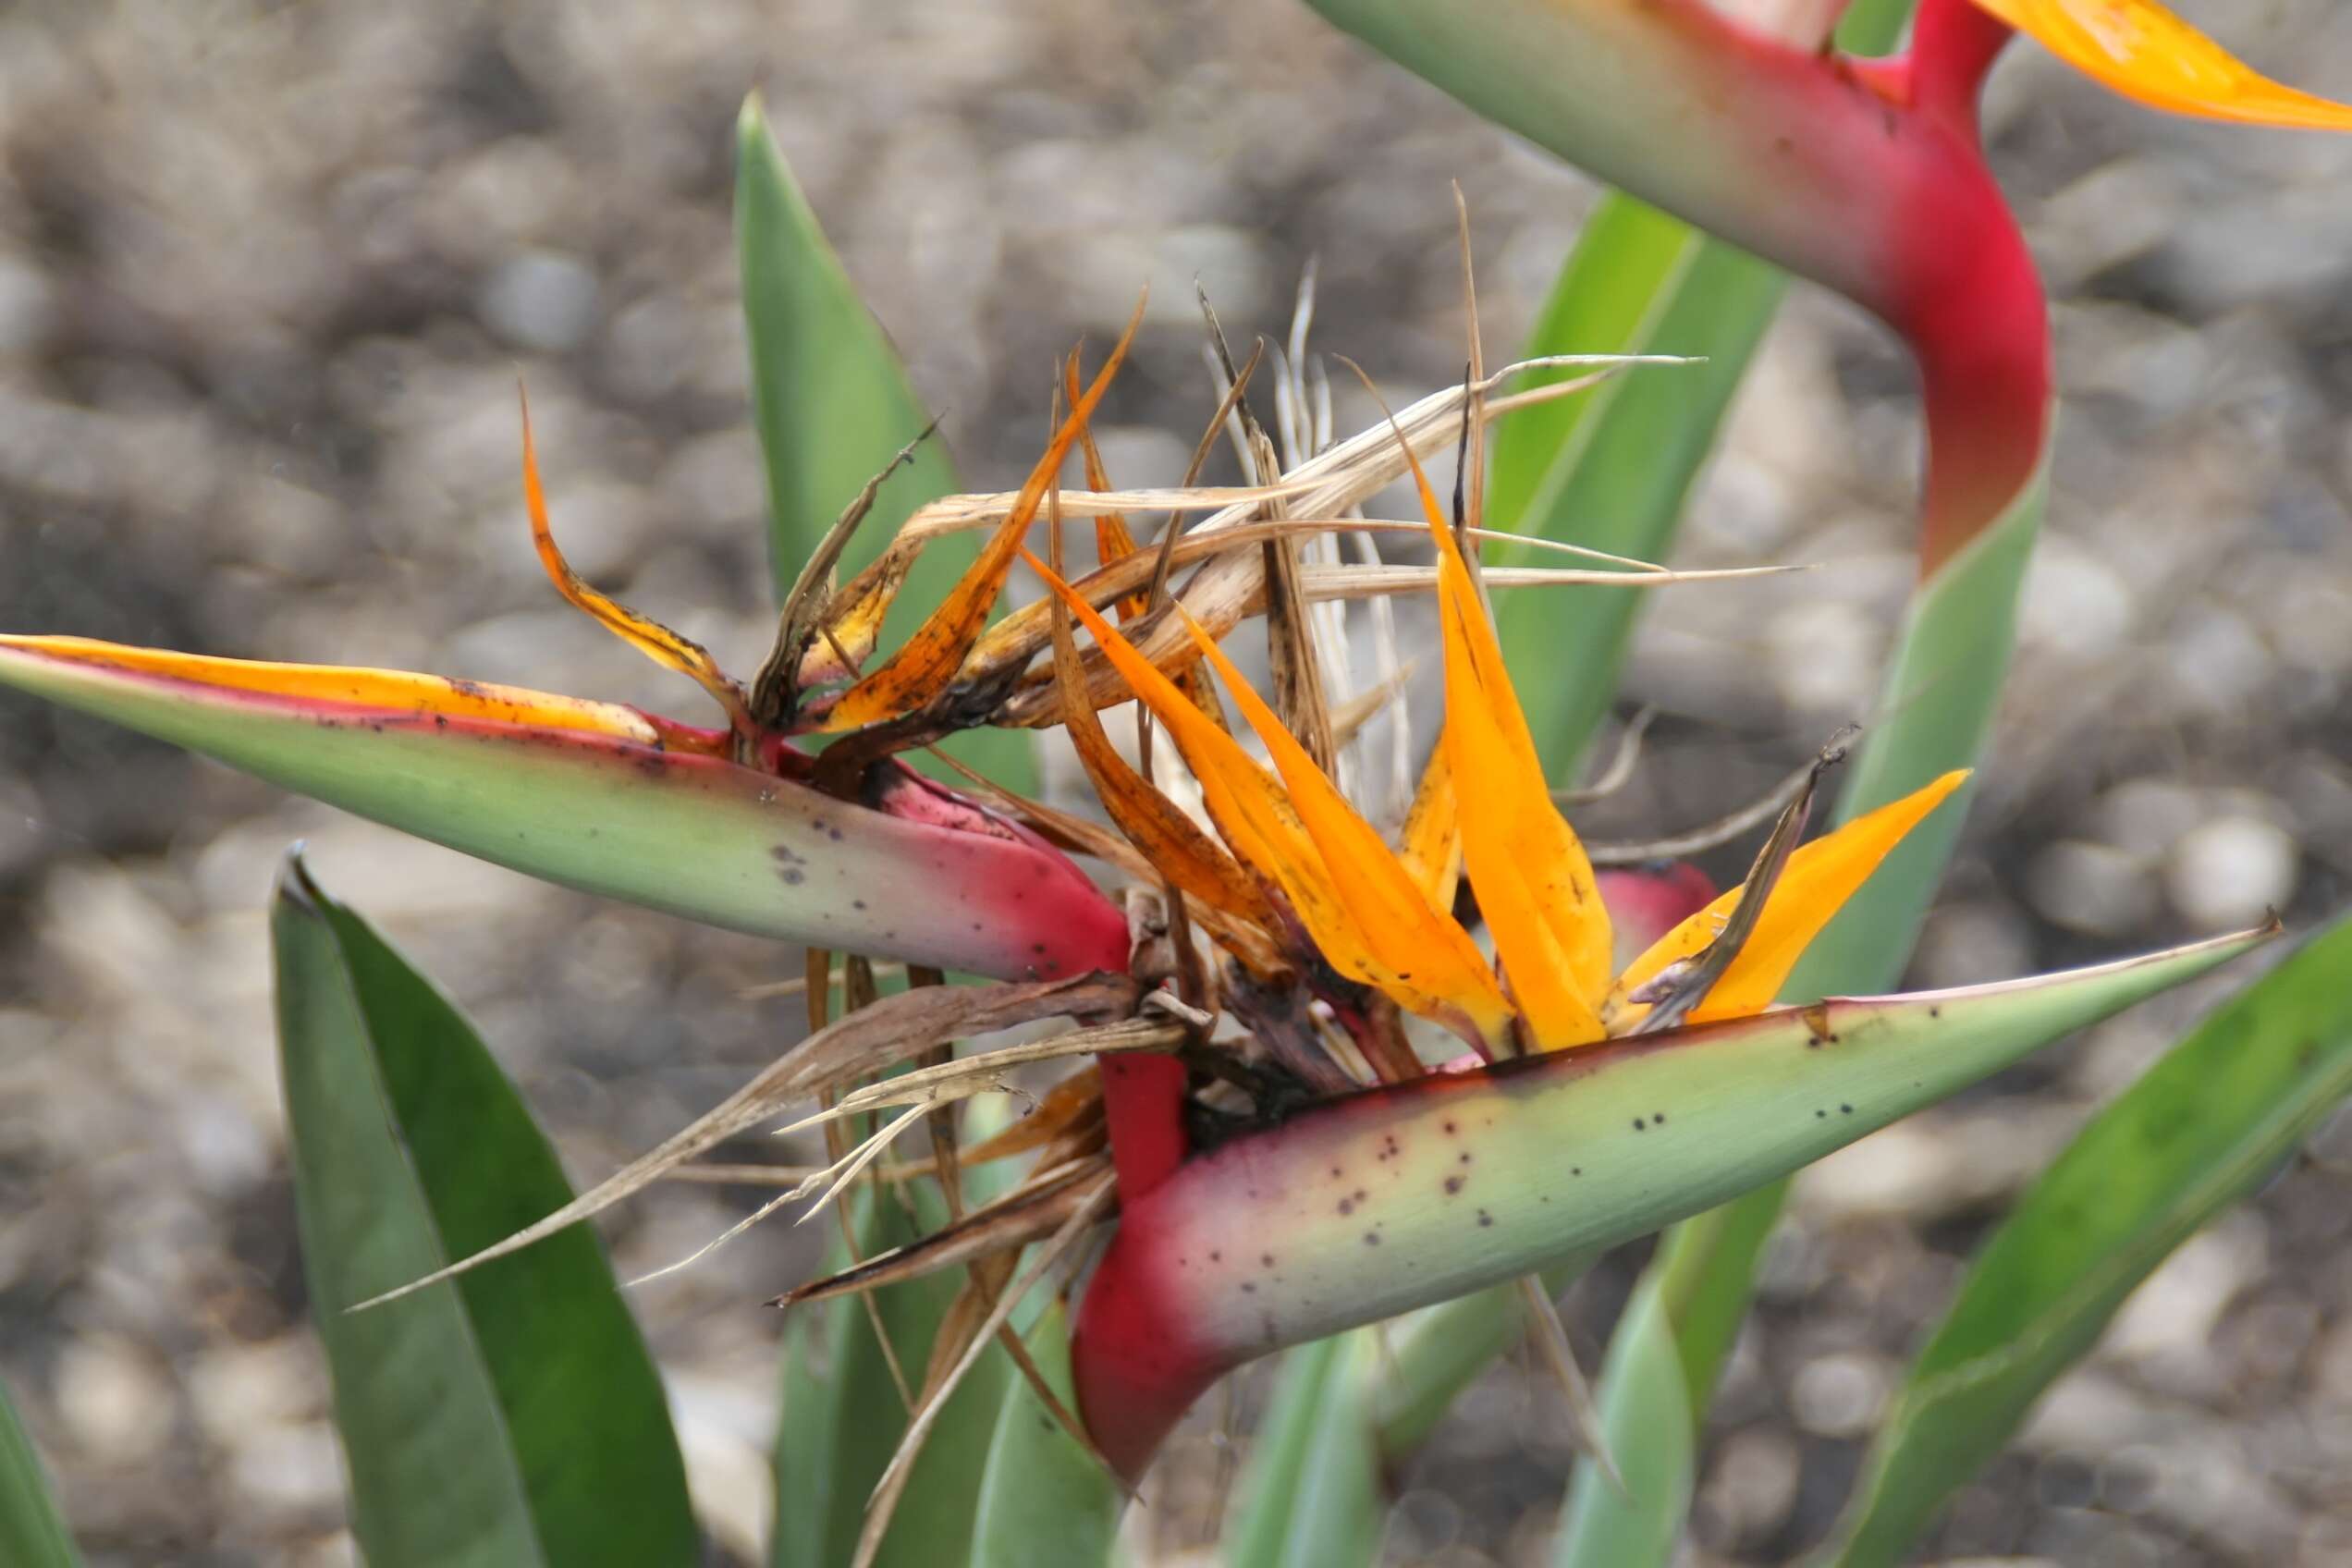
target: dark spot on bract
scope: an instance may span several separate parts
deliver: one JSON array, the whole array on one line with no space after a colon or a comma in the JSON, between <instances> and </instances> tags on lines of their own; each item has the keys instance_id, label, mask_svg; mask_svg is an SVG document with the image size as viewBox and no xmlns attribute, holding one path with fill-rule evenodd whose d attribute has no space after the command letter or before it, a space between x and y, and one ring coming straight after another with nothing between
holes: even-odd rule
<instances>
[{"instance_id":1,"label":"dark spot on bract","mask_svg":"<svg viewBox=\"0 0 2352 1568\"><path fill-rule=\"evenodd\" d=\"M864 911L868 907L864 900L852 900L852 909L859 911Z\"/></svg>"},{"instance_id":2,"label":"dark spot on bract","mask_svg":"<svg viewBox=\"0 0 2352 1568\"><path fill-rule=\"evenodd\" d=\"M1652 1120L1655 1124L1661 1125L1665 1124L1667 1119L1664 1112L1657 1112L1652 1115Z\"/></svg>"},{"instance_id":3,"label":"dark spot on bract","mask_svg":"<svg viewBox=\"0 0 2352 1568\"><path fill-rule=\"evenodd\" d=\"M1632 1123L1633 1129L1637 1132L1644 1131L1647 1125L1646 1121L1641 1118L1635 1118Z\"/></svg>"},{"instance_id":4,"label":"dark spot on bract","mask_svg":"<svg viewBox=\"0 0 2352 1568\"><path fill-rule=\"evenodd\" d=\"M1571 1173L1573 1177L1580 1177L1582 1173L1581 1167L1572 1167Z\"/></svg>"},{"instance_id":5,"label":"dark spot on bract","mask_svg":"<svg viewBox=\"0 0 2352 1568\"><path fill-rule=\"evenodd\" d=\"M1478 1212L1477 1222L1482 1229L1491 1227L1494 1222L1491 1214L1482 1209Z\"/></svg>"},{"instance_id":6,"label":"dark spot on bract","mask_svg":"<svg viewBox=\"0 0 2352 1568\"><path fill-rule=\"evenodd\" d=\"M1365 1243L1368 1246L1376 1246L1380 1244L1380 1236L1375 1231L1366 1231L1363 1238Z\"/></svg>"},{"instance_id":7,"label":"dark spot on bract","mask_svg":"<svg viewBox=\"0 0 2352 1568\"><path fill-rule=\"evenodd\" d=\"M1473 1163L1473 1155L1467 1151L1463 1151L1458 1158L1459 1163L1465 1165Z\"/></svg>"},{"instance_id":8,"label":"dark spot on bract","mask_svg":"<svg viewBox=\"0 0 2352 1568\"><path fill-rule=\"evenodd\" d=\"M1825 1119L1827 1114L1826 1109L1817 1109L1816 1114L1818 1119Z\"/></svg>"},{"instance_id":9,"label":"dark spot on bract","mask_svg":"<svg viewBox=\"0 0 2352 1568\"><path fill-rule=\"evenodd\" d=\"M1208 1254L1211 1263L1221 1262L1222 1258L1221 1250L1213 1250Z\"/></svg>"},{"instance_id":10,"label":"dark spot on bract","mask_svg":"<svg viewBox=\"0 0 2352 1568\"><path fill-rule=\"evenodd\" d=\"M1254 1282L1245 1280L1241 1283L1241 1290L1245 1293L1254 1293L1256 1288Z\"/></svg>"},{"instance_id":11,"label":"dark spot on bract","mask_svg":"<svg viewBox=\"0 0 2352 1568\"><path fill-rule=\"evenodd\" d=\"M1851 1104L1841 1104L1840 1109L1843 1114L1850 1115L1854 1113L1854 1109Z\"/></svg>"},{"instance_id":12,"label":"dark spot on bract","mask_svg":"<svg viewBox=\"0 0 2352 1568\"><path fill-rule=\"evenodd\" d=\"M1447 1177L1443 1183L1445 1192L1450 1194L1458 1194L1464 1183L1465 1179L1458 1174Z\"/></svg>"},{"instance_id":13,"label":"dark spot on bract","mask_svg":"<svg viewBox=\"0 0 2352 1568\"><path fill-rule=\"evenodd\" d=\"M1276 1256L1270 1253L1265 1253L1261 1255L1261 1265L1271 1268L1276 1264Z\"/></svg>"},{"instance_id":14,"label":"dark spot on bract","mask_svg":"<svg viewBox=\"0 0 2352 1568\"><path fill-rule=\"evenodd\" d=\"M1342 1217L1352 1215L1354 1207L1354 1202L1352 1198L1342 1197L1336 1206L1336 1212Z\"/></svg>"}]
</instances>

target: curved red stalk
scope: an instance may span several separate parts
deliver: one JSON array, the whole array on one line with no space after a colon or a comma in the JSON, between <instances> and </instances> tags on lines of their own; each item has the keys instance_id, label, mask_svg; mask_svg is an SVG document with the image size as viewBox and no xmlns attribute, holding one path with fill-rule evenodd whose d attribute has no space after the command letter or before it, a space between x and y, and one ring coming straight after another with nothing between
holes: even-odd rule
<instances>
[{"instance_id":1,"label":"curved red stalk","mask_svg":"<svg viewBox=\"0 0 2352 1568\"><path fill-rule=\"evenodd\" d=\"M1099 1058L1107 1133L1122 1199L1139 1197L1156 1189L1178 1170L1190 1150L1182 1115L1188 1072L1181 1060L1173 1056L1121 1054Z\"/></svg>"},{"instance_id":2,"label":"curved red stalk","mask_svg":"<svg viewBox=\"0 0 2352 1568\"><path fill-rule=\"evenodd\" d=\"M1928 437L1920 550L1921 574L1927 577L2005 510L2032 480L2047 440L2053 388L2046 299L2023 236L1982 154L1977 112L1978 90L2012 31L1966 0L1922 0L1912 53L1903 64L1910 112L1933 129L1941 155L1919 165L1897 199L1887 256L1885 296L1874 305L1911 346L1921 371Z\"/></svg>"}]
</instances>

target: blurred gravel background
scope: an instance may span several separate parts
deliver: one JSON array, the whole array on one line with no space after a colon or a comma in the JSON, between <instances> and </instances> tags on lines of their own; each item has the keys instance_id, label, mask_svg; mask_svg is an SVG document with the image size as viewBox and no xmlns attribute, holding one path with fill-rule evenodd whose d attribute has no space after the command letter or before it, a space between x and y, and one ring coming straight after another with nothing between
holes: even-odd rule
<instances>
[{"instance_id":1,"label":"blurred gravel background","mask_svg":"<svg viewBox=\"0 0 2352 1568\"><path fill-rule=\"evenodd\" d=\"M850 267L903 347L974 488L1016 480L1037 441L1053 351L1113 331L1146 276L1158 292L1104 443L1121 480L1172 482L1207 406L1188 284L1200 276L1231 326L1279 332L1300 266L1321 256L1320 340L1414 396L1452 378L1462 357L1449 178L1474 211L1493 350L1517 341L1592 196L1588 186L1283 4L1123 4L269 5L216 0L30 4L0 12L0 623L223 653L423 668L696 711L694 695L562 608L537 575L517 501L514 375L528 374L561 537L582 569L749 667L769 631L729 211L731 117L754 85ZM319 1353L305 1326L266 1011L263 896L290 839L472 1010L581 1177L593 1179L713 1102L791 1037L797 1004L742 995L799 967L793 953L563 893L374 829L96 725L0 696L0 1357L94 1564L319 1565L351 1562ZM2110 100L2022 48L1993 84L1991 134L2054 288L2065 410L2056 496L1997 759L1916 975L1950 984L2109 954L2283 911L2308 924L2352 891L2352 142L2172 123ZM2336 1564L2352 1558L2352 1126L2340 1121L2248 1207L2185 1248L1942 1528L1928 1557L2090 1564ZM1764 353L1688 528L1687 562L1819 561L1818 574L1672 594L1648 619L1629 691L1666 713L1635 787L1591 815L1599 834L1677 828L1732 807L1867 705L1904 586L1917 434L1905 362L1869 321L1800 289ZM2196 998L2146 1010L1808 1172L1714 1419L1691 1562L1781 1562L1825 1528L1904 1357L2005 1198L2197 1011ZM776 1317L753 1305L807 1265L811 1239L773 1226L639 1295L723 1557L761 1530ZM1539 1378L1493 1376L1399 1482L1390 1562L1535 1563L1567 1465L1562 1422ZM2319 0L2183 6L2259 62L2311 88L2352 95L2352 12ZM719 1231L754 1194L671 1186L627 1207L608 1231L624 1271L668 1261ZM1174 1561L1214 1529L1219 1449L1206 1426L1177 1450L1138 1539ZM1638 1256L1604 1268L1571 1299L1588 1357L1604 1339Z\"/></svg>"}]
</instances>

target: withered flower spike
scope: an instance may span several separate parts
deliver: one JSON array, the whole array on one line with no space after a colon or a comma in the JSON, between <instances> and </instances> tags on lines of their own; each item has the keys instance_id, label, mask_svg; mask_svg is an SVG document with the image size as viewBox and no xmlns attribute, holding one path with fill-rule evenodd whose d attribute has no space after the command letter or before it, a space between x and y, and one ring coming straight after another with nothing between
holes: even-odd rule
<instances>
[{"instance_id":1,"label":"withered flower spike","mask_svg":"<svg viewBox=\"0 0 2352 1568\"><path fill-rule=\"evenodd\" d=\"M1659 711L1654 705L1645 704L1627 721L1609 762L1599 776L1587 784L1552 790L1553 799L1563 805L1590 804L1610 798L1623 789L1631 780L1641 755L1644 740ZM1786 788L1794 790L1810 765L1795 776ZM1780 802L1777 790L1772 799L1774 810Z\"/></svg>"},{"instance_id":2,"label":"withered flower spike","mask_svg":"<svg viewBox=\"0 0 2352 1568\"><path fill-rule=\"evenodd\" d=\"M1789 802L1759 852L1721 934L1701 953L1678 962L1631 994L1631 999L1650 1004L1651 1010L1628 1032L1633 1035L1654 1034L1678 1026L1705 998L1740 954L1756 926L1804 829L1822 775L1846 756L1844 730L1815 759L1795 798Z\"/></svg>"},{"instance_id":3,"label":"withered flower spike","mask_svg":"<svg viewBox=\"0 0 2352 1568\"><path fill-rule=\"evenodd\" d=\"M1619 866L1638 865L1659 861L1685 859L1730 842L1775 816L1806 788L1815 765L1809 761L1788 773L1763 794L1729 814L1682 833L1644 839L1586 841L1587 851L1594 864Z\"/></svg>"},{"instance_id":4,"label":"withered flower spike","mask_svg":"<svg viewBox=\"0 0 2352 1568\"><path fill-rule=\"evenodd\" d=\"M1041 1245L1036 1260L999 1298L968 1349L936 1387L927 1388L925 1403L909 1425L899 1448L876 1485L851 1568L869 1568L886 1533L898 1496L940 1412L986 1345L1009 1319L1015 1305L1051 1273L1063 1267L1072 1251L1096 1221L1109 1210L1118 1187L1114 1177L1106 1172L1086 1193L1061 1227Z\"/></svg>"},{"instance_id":5,"label":"withered flower spike","mask_svg":"<svg viewBox=\"0 0 2352 1568\"><path fill-rule=\"evenodd\" d=\"M1325 775L1333 775L1337 751L1314 626L1303 589L1299 540L1280 532L1265 540L1260 548L1266 580L1264 618L1276 711ZM1219 323L1204 289L1196 283L1198 300L1208 327L1210 341L1227 384L1235 390L1231 409L1241 426L1240 443L1251 482L1266 487L1279 484L1282 475L1273 443L1248 403ZM1269 521L1284 521L1288 507L1278 497L1263 502L1261 513ZM1253 348L1252 363L1264 353L1266 340L1258 338Z\"/></svg>"},{"instance_id":6,"label":"withered flower spike","mask_svg":"<svg viewBox=\"0 0 2352 1568\"><path fill-rule=\"evenodd\" d=\"M811 1305L851 1294L870 1294L881 1287L908 1281L1024 1246L1059 1229L1084 1198L1090 1182L1108 1170L1108 1156L1100 1156L1034 1176L1005 1195L968 1212L964 1219L840 1271L807 1281L766 1303L780 1309Z\"/></svg>"},{"instance_id":7,"label":"withered flower spike","mask_svg":"<svg viewBox=\"0 0 2352 1568\"><path fill-rule=\"evenodd\" d=\"M910 463L924 441L936 435L940 422L937 416L864 485L824 536L797 576L781 609L778 633L770 654L753 679L750 707L754 720L770 728L785 729L796 714L800 692L800 669L802 659L820 636L834 637L827 621L835 590L835 574L840 557L875 504L883 484L898 469ZM832 648L844 666L852 667L857 661L835 641Z\"/></svg>"},{"instance_id":8,"label":"withered flower spike","mask_svg":"<svg viewBox=\"0 0 2352 1568\"><path fill-rule=\"evenodd\" d=\"M1606 1479L1622 1499L1628 1497L1624 1479L1610 1445L1605 1426L1591 1388L1580 1367L1555 1304L1540 1275L1522 1275L1518 1287L1537 1347L1567 1403L1576 1448L1595 1461Z\"/></svg>"},{"instance_id":9,"label":"withered flower spike","mask_svg":"<svg viewBox=\"0 0 2352 1568\"><path fill-rule=\"evenodd\" d=\"M538 470L526 388L517 381L521 423L522 479L533 545L546 575L562 597L659 665L690 676L718 702L739 739L747 742L757 732L742 688L721 670L703 645L622 605L590 585L575 572L555 542Z\"/></svg>"}]
</instances>

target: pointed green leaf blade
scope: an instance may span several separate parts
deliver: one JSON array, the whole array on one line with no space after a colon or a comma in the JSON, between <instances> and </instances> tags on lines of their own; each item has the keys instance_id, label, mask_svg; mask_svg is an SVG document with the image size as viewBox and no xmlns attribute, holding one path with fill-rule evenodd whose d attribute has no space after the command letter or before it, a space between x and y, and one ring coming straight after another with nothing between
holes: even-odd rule
<instances>
[{"instance_id":1,"label":"pointed green leaf blade","mask_svg":"<svg viewBox=\"0 0 2352 1568\"><path fill-rule=\"evenodd\" d=\"M2223 1006L2089 1124L2024 1196L1981 1250L1947 1314L1922 1351L1879 1434L1827 1561L1846 1568L1899 1562L1947 1497L2003 1448L2048 1386L2088 1352L2125 1298L2181 1243L2261 1182L2352 1089L2352 918L2342 919Z\"/></svg>"},{"instance_id":2,"label":"pointed green leaf blade","mask_svg":"<svg viewBox=\"0 0 2352 1568\"><path fill-rule=\"evenodd\" d=\"M849 278L772 135L758 97L745 101L737 127L736 227L755 413L766 471L771 564L778 595L789 592L803 563L846 506L929 422L895 349ZM956 477L943 445L935 438L918 447L908 468L891 475L842 558L845 575L873 558L920 505L956 491ZM885 646L895 646L947 594L977 548L970 538L950 538L924 550L885 623ZM1034 751L1026 732L979 730L951 739L947 749L999 784L1023 793L1035 790Z\"/></svg>"},{"instance_id":3,"label":"pointed green leaf blade","mask_svg":"<svg viewBox=\"0 0 2352 1568\"><path fill-rule=\"evenodd\" d=\"M1008 1376L1004 1396L988 1448L974 1524L971 1568L1028 1568L1049 1562L1057 1568L1099 1568L1109 1562L1123 1499L1118 1484L1099 1462L1072 1438L1021 1376ZM1073 1406L1066 1308L1058 1300L1047 1306L1025 1339L1032 1358L1066 1409Z\"/></svg>"},{"instance_id":4,"label":"pointed green leaf blade","mask_svg":"<svg viewBox=\"0 0 2352 1568\"><path fill-rule=\"evenodd\" d=\"M746 100L737 123L736 228L755 415L766 467L772 565L778 595L790 588L800 570L847 503L930 423L893 345L852 284L780 152L756 94ZM909 465L889 479L842 559L845 574L874 557L918 507L958 489L945 447L934 439L919 447ZM906 597L926 605L942 597L964 562L951 551L926 551L910 579Z\"/></svg>"},{"instance_id":5,"label":"pointed green leaf blade","mask_svg":"<svg viewBox=\"0 0 2352 1568\"><path fill-rule=\"evenodd\" d=\"M0 1384L0 1561L16 1568L80 1568L80 1561L68 1532L49 1489L40 1460L20 1423L5 1386Z\"/></svg>"},{"instance_id":6,"label":"pointed green leaf blade","mask_svg":"<svg viewBox=\"0 0 2352 1568\"><path fill-rule=\"evenodd\" d=\"M632 709L407 675L161 655L75 640L0 637L0 681L202 753L282 786L410 833L568 887L618 898L728 928L1008 978L1049 977L1125 960L1125 918L1073 864L1033 838L965 808L974 829L939 824L960 815L924 797L928 820L851 805L787 779L668 745L660 729ZM315 694L325 677L349 677L359 697L331 702ZM511 722L484 716L484 692L519 714Z\"/></svg>"},{"instance_id":7,"label":"pointed green leaf blade","mask_svg":"<svg viewBox=\"0 0 2352 1568\"><path fill-rule=\"evenodd\" d=\"M349 1470L354 1530L373 1568L649 1568L698 1562L697 1536L659 1379L592 1233L583 1226L388 1306L355 1314L344 1309L486 1245L565 1203L571 1195L551 1148L463 1017L354 914L327 899L295 861L283 877L273 914L281 1055L306 1276L328 1359Z\"/></svg>"},{"instance_id":8,"label":"pointed green leaf blade","mask_svg":"<svg viewBox=\"0 0 2352 1568\"><path fill-rule=\"evenodd\" d=\"M1655 1276L1650 1276L1634 1296L1612 1339L1603 1375L1600 1413L1625 1488L1620 1493L1590 1461L1579 1463L1553 1551L1555 1568L1619 1568L1670 1560L1684 1530L1696 1482L1697 1456L1690 1395Z\"/></svg>"},{"instance_id":9,"label":"pointed green leaf blade","mask_svg":"<svg viewBox=\"0 0 2352 1568\"><path fill-rule=\"evenodd\" d=\"M1378 1555L1383 1515L1373 1429L1361 1400L1378 1347L1366 1333L1339 1335L1302 1346L1285 1357L1274 1399L1250 1451L1242 1498L1229 1527L1226 1562L1233 1568L1368 1568Z\"/></svg>"}]
</instances>

